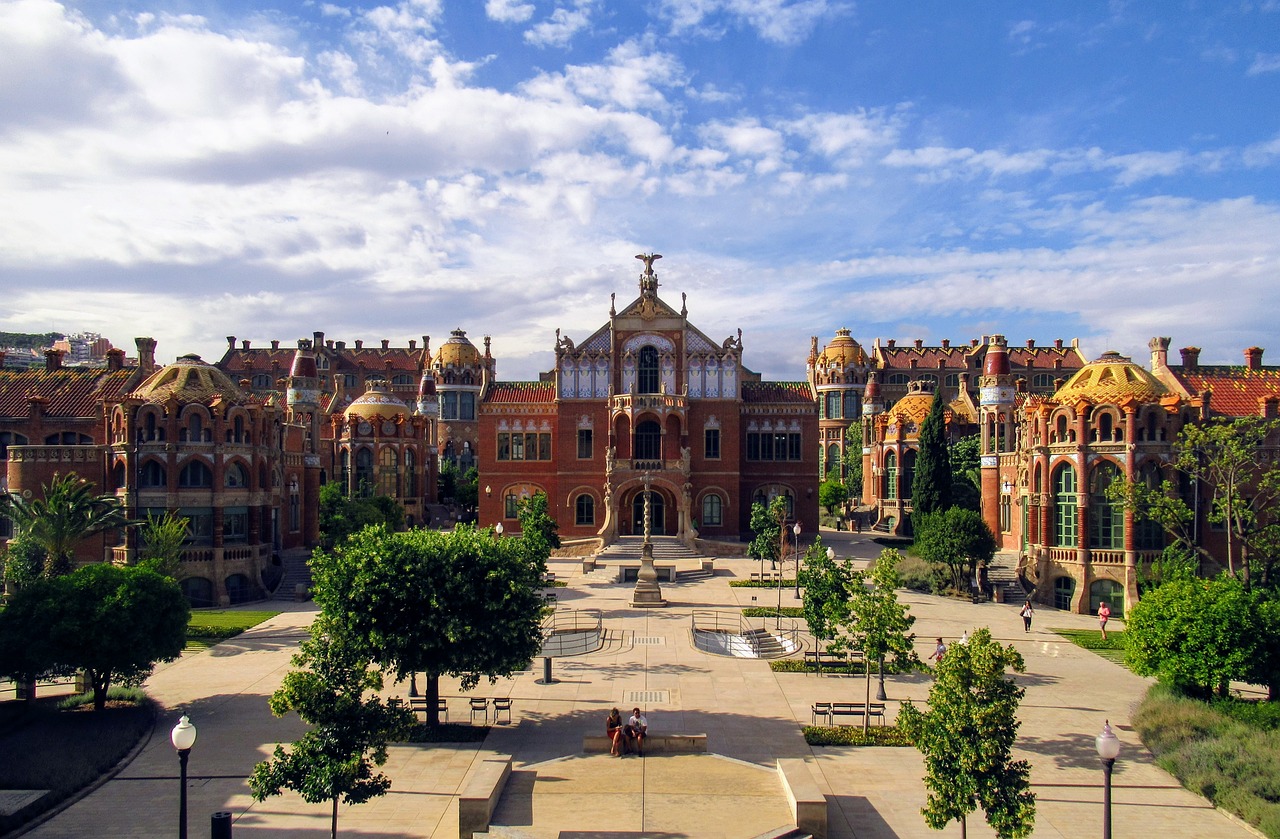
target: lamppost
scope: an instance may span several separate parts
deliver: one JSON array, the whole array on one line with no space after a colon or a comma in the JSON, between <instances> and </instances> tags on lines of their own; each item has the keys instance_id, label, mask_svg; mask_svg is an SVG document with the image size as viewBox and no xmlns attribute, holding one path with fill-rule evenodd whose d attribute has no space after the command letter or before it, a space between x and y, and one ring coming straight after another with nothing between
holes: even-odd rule
<instances>
[{"instance_id":1,"label":"lamppost","mask_svg":"<svg viewBox=\"0 0 1280 839\"><path fill-rule=\"evenodd\" d=\"M795 536L795 565L796 569L795 584L795 596L798 600L800 596L800 586L799 577L801 557L799 549L799 537L801 530L801 526L798 520L794 525L792 529Z\"/></svg>"},{"instance_id":2,"label":"lamppost","mask_svg":"<svg viewBox=\"0 0 1280 839\"><path fill-rule=\"evenodd\" d=\"M502 523L498 522L494 528L494 532L496 536L500 538L502 536L504 528Z\"/></svg>"},{"instance_id":3,"label":"lamppost","mask_svg":"<svg viewBox=\"0 0 1280 839\"><path fill-rule=\"evenodd\" d=\"M187 768L189 753L196 740L197 730L184 713L171 732L171 741L178 753L180 764L180 768L179 839L187 839Z\"/></svg>"},{"instance_id":4,"label":"lamppost","mask_svg":"<svg viewBox=\"0 0 1280 839\"><path fill-rule=\"evenodd\" d=\"M1104 774L1103 823L1103 839L1111 839L1111 804L1112 772L1115 761L1120 751L1120 742L1110 726L1109 721L1105 721L1103 730L1095 739L1096 750L1102 762Z\"/></svg>"}]
</instances>

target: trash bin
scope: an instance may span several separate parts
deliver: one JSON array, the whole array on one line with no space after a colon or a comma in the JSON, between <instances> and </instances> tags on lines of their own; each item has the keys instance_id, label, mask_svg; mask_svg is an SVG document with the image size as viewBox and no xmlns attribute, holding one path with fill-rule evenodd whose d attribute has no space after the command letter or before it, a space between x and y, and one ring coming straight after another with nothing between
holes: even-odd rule
<instances>
[{"instance_id":1,"label":"trash bin","mask_svg":"<svg viewBox=\"0 0 1280 839\"><path fill-rule=\"evenodd\" d=\"M211 839L232 839L232 813L228 811L219 811L213 813L211 817Z\"/></svg>"}]
</instances>

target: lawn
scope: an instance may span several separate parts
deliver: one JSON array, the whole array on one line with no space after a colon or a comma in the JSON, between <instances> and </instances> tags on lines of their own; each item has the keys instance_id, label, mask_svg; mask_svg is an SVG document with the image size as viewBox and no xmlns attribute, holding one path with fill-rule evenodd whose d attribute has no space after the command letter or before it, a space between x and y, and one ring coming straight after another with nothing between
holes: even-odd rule
<instances>
[{"instance_id":1,"label":"lawn","mask_svg":"<svg viewBox=\"0 0 1280 839\"><path fill-rule=\"evenodd\" d=\"M1121 666L1125 666L1125 634L1123 630L1114 630L1108 633L1107 639L1103 641L1100 630L1052 629L1052 631L1081 647L1092 651L1100 656Z\"/></svg>"},{"instance_id":2,"label":"lawn","mask_svg":"<svg viewBox=\"0 0 1280 839\"><path fill-rule=\"evenodd\" d=\"M186 651L198 651L206 649L280 614L279 610L261 611L215 610L192 611L188 626Z\"/></svg>"}]
</instances>

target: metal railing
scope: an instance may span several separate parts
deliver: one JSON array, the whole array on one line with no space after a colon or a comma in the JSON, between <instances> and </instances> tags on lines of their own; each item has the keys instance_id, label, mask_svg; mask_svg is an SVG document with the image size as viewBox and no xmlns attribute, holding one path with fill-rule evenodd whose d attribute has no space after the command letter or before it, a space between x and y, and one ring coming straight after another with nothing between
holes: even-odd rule
<instances>
[{"instance_id":1,"label":"metal railing","mask_svg":"<svg viewBox=\"0 0 1280 839\"><path fill-rule=\"evenodd\" d=\"M543 657L554 657L579 655L595 651L603 645L603 624L602 611L595 609L584 610L568 609L557 609L542 622L543 638L543 647L539 655Z\"/></svg>"}]
</instances>

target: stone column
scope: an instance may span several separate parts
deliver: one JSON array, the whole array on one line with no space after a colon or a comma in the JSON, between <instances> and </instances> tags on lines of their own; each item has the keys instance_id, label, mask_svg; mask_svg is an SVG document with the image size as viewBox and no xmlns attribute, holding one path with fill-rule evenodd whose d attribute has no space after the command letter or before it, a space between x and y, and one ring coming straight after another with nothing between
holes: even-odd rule
<instances>
[{"instance_id":1,"label":"stone column","mask_svg":"<svg viewBox=\"0 0 1280 839\"><path fill-rule=\"evenodd\" d=\"M651 517L650 498L651 477L647 472L644 477L644 492L643 525L644 541L642 547L641 567L638 572L636 585L633 594L632 606L641 608L664 607L668 604L662 597L653 562L652 544L650 538Z\"/></svg>"}]
</instances>

